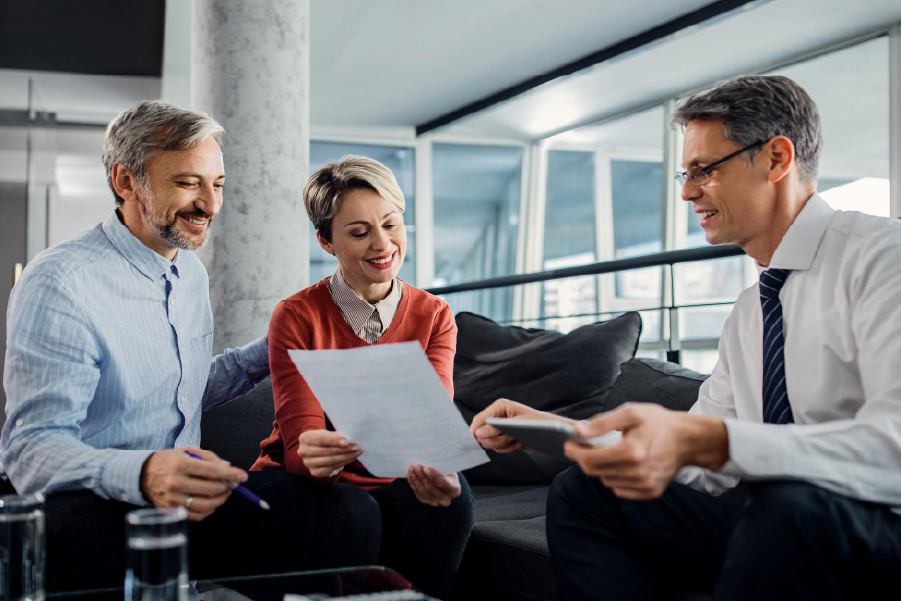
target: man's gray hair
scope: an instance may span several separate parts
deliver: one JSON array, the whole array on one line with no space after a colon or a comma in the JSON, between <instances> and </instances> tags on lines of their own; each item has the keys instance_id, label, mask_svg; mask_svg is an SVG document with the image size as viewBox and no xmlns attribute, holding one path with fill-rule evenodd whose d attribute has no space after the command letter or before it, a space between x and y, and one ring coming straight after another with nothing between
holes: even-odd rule
<instances>
[{"instance_id":1,"label":"man's gray hair","mask_svg":"<svg viewBox=\"0 0 901 601\"><path fill-rule=\"evenodd\" d=\"M685 128L690 121L721 120L724 126L724 136L739 146L743 147L781 135L790 139L794 144L800 179L804 183L816 181L822 138L819 114L816 105L805 91L789 78L782 76L743 76L725 82L710 90L690 97L681 103L672 117L672 125ZM753 149L744 155L748 162L752 161L758 149Z\"/></svg>"},{"instance_id":2,"label":"man's gray hair","mask_svg":"<svg viewBox=\"0 0 901 601\"><path fill-rule=\"evenodd\" d=\"M143 101L119 114L108 126L104 137L102 159L106 172L107 182L115 197L117 207L124 201L116 192L112 180L112 168L114 163L122 163L141 185L147 185L147 164L155 152L188 150L211 135L220 145L224 129L221 125L205 113L186 110L157 100Z\"/></svg>"}]
</instances>

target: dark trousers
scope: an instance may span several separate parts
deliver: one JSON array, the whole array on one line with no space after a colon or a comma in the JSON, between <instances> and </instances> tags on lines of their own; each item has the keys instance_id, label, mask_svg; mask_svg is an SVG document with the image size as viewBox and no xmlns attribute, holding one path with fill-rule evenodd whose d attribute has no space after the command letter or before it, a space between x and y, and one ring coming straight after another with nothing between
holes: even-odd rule
<instances>
[{"instance_id":1,"label":"dark trousers","mask_svg":"<svg viewBox=\"0 0 901 601\"><path fill-rule=\"evenodd\" d=\"M296 571L316 568L373 564L377 560L381 523L378 508L372 506L368 493L350 485L320 486L283 470L250 472L247 486L270 504L271 511L263 511L237 494L232 494L224 504L202 522L189 522L189 571L192 579ZM121 502L102 499L91 491L50 494L46 500L47 584L49 591L122 586L126 567L125 514L137 507ZM333 537L340 537L342 544L335 544Z\"/></svg>"},{"instance_id":2,"label":"dark trousers","mask_svg":"<svg viewBox=\"0 0 901 601\"><path fill-rule=\"evenodd\" d=\"M885 591L901 591L901 517L882 505L857 501L799 481L772 481L750 484L746 500L738 506L678 484L672 484L661 498L649 501L629 501L619 499L596 478L590 478L574 467L558 475L549 493L547 531L559 599L567 601L665 598L674 588L714 593L714 598L723 601L802 599L831 600L881 598Z\"/></svg>"},{"instance_id":3,"label":"dark trousers","mask_svg":"<svg viewBox=\"0 0 901 601\"><path fill-rule=\"evenodd\" d=\"M473 501L471 491L463 476L459 475L462 491L460 497L452 501L449 507L432 507L417 500L406 479L399 479L372 493L372 498L377 502L382 518L382 539L379 563L391 567L413 583L416 588L429 595L441 599L448 599L455 576L460 564L463 551L473 526Z\"/></svg>"}]
</instances>

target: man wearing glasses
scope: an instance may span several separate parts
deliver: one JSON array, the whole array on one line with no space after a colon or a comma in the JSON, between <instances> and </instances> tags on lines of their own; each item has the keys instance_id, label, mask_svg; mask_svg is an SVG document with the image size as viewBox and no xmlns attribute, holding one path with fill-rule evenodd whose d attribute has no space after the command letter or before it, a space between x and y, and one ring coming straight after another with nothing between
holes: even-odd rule
<instances>
[{"instance_id":1,"label":"man wearing glasses","mask_svg":"<svg viewBox=\"0 0 901 601\"><path fill-rule=\"evenodd\" d=\"M719 360L689 413L672 412L653 404L630 404L577 425L583 436L597 436L613 430L623 431L623 443L605 450L567 442L567 455L579 464L557 477L549 494L547 531L560 599L653 599L669 588L712 591L717 600L881 598L886 590L901 591L901 371L901 222L852 212L834 212L816 193L817 164L822 143L817 108L801 87L785 77L741 77L686 100L675 113L672 123L685 128L683 158L686 171L677 174L684 200L692 202L710 244L737 243L759 264L760 282L739 295L720 340ZM535 417L537 412L511 401L498 401L474 420L473 429L486 447L510 451L522 446L484 423L485 416ZM749 482L746 501L736 506L718 496L741 481Z\"/></svg>"}]
</instances>

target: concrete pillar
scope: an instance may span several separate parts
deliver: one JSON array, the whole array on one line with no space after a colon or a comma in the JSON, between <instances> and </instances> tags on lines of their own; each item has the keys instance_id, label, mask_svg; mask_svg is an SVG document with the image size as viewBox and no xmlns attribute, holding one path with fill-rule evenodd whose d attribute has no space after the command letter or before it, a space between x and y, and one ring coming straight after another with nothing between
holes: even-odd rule
<instances>
[{"instance_id":1,"label":"concrete pillar","mask_svg":"<svg viewBox=\"0 0 901 601\"><path fill-rule=\"evenodd\" d=\"M212 249L199 252L210 274L210 292L215 321L214 352L245 343L266 333L272 309L281 300L307 285L309 273L307 218L302 203L302 189L307 177L309 154L309 0L194 0L191 44L192 106L209 113L225 127L224 151L226 174L223 207L212 228Z\"/></svg>"}]
</instances>

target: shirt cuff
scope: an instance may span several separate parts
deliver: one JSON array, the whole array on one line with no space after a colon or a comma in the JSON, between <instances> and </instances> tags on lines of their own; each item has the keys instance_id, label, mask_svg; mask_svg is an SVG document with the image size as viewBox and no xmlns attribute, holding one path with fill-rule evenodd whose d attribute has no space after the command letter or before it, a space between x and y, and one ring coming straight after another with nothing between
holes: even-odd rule
<instances>
[{"instance_id":1,"label":"shirt cuff","mask_svg":"<svg viewBox=\"0 0 901 601\"><path fill-rule=\"evenodd\" d=\"M734 475L717 472L696 466L684 466L674 477L673 481L687 486L693 489L704 492L714 496L718 496L726 491L735 487L739 483L739 478Z\"/></svg>"},{"instance_id":2,"label":"shirt cuff","mask_svg":"<svg viewBox=\"0 0 901 601\"><path fill-rule=\"evenodd\" d=\"M101 475L101 484L103 489L111 499L145 507L151 504L145 499L140 487L140 481L143 465L154 452L150 450L111 450L109 459L105 463Z\"/></svg>"},{"instance_id":3,"label":"shirt cuff","mask_svg":"<svg viewBox=\"0 0 901 601\"><path fill-rule=\"evenodd\" d=\"M732 418L724 419L728 433L730 458L719 472L723 474L728 474L744 478L759 478L779 476L785 474L790 455L787 426L746 421Z\"/></svg>"},{"instance_id":4,"label":"shirt cuff","mask_svg":"<svg viewBox=\"0 0 901 601\"><path fill-rule=\"evenodd\" d=\"M263 337L237 349L236 350L236 361L243 368L249 379L255 382L261 380L270 374L268 343L264 337Z\"/></svg>"}]
</instances>

